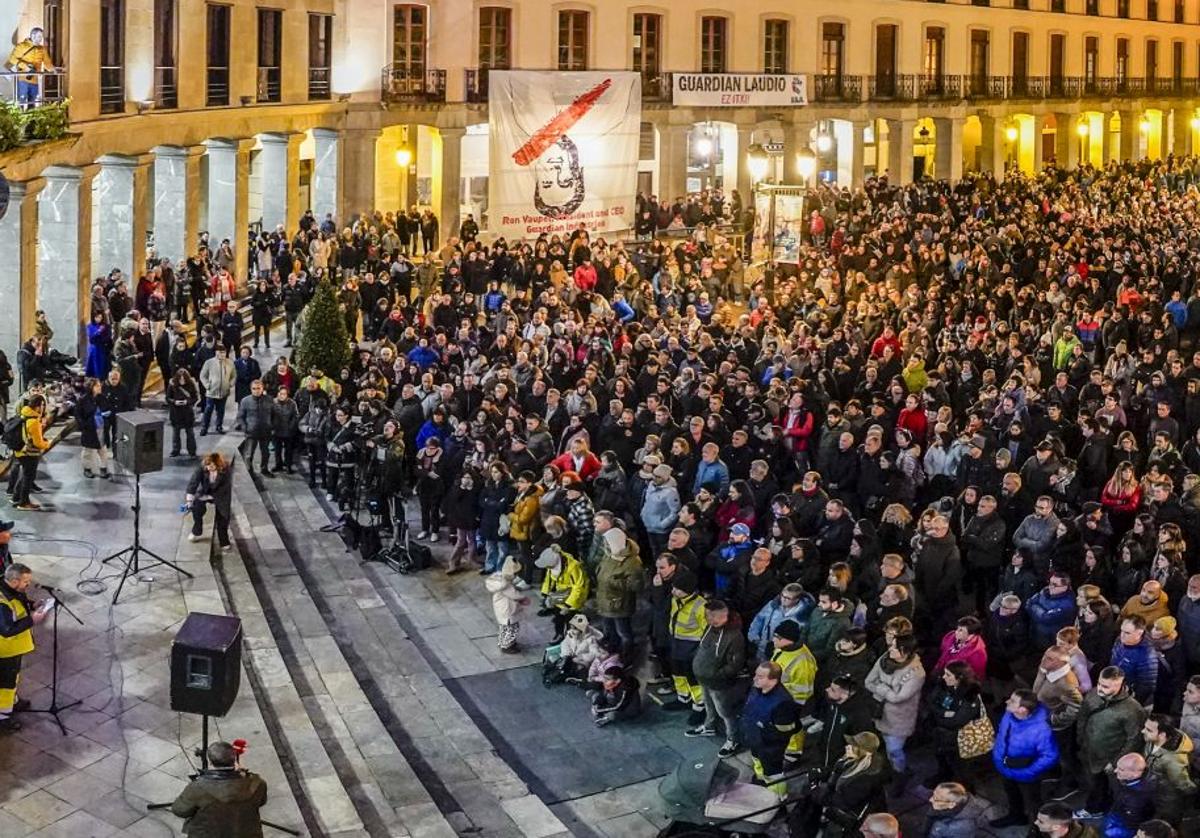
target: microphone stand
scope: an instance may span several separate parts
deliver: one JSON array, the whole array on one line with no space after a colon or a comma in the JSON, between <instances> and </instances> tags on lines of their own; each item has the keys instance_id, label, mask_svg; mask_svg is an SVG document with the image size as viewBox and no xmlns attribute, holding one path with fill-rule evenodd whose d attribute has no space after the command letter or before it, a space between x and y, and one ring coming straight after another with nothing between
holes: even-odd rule
<instances>
[{"instance_id":1,"label":"microphone stand","mask_svg":"<svg viewBox=\"0 0 1200 838\"><path fill-rule=\"evenodd\" d=\"M54 598L52 628L52 667L51 700L50 705L43 709L30 709L25 712L32 713L46 713L52 715L63 735L67 736L67 731L60 717L61 712L81 704L81 699L66 704L58 705L58 620L59 610L64 611L80 625L85 625L80 617L65 604L56 590L50 586L38 585Z\"/></svg>"}]
</instances>

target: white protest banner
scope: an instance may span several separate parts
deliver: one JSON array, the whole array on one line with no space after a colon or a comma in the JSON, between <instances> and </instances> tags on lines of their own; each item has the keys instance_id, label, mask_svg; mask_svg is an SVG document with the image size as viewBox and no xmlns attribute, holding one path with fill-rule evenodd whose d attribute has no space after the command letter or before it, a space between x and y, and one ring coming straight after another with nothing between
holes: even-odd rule
<instances>
[{"instance_id":1,"label":"white protest banner","mask_svg":"<svg viewBox=\"0 0 1200 838\"><path fill-rule=\"evenodd\" d=\"M673 104L680 106L709 107L726 107L747 106L770 107L802 106L808 104L806 76L797 74L673 73Z\"/></svg>"},{"instance_id":2,"label":"white protest banner","mask_svg":"<svg viewBox=\"0 0 1200 838\"><path fill-rule=\"evenodd\" d=\"M583 224L590 232L605 234L633 227L641 126L641 77L632 72L491 71L489 75L489 231L510 239L530 239L542 234L567 234Z\"/></svg>"}]
</instances>

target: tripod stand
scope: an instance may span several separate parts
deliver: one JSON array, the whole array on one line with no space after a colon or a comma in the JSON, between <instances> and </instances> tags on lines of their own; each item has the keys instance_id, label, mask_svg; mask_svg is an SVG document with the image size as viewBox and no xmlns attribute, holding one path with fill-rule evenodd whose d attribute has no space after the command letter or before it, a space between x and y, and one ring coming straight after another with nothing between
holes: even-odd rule
<instances>
[{"instance_id":1,"label":"tripod stand","mask_svg":"<svg viewBox=\"0 0 1200 838\"><path fill-rule=\"evenodd\" d=\"M170 561L163 558L140 544L140 473L135 473L134 530L134 540L132 545L103 559L102 564L128 556L124 560L124 568L112 602L116 604L125 583L131 575L135 575L142 570L159 564L167 566L189 578L194 578L192 574ZM143 553L155 561L144 567L140 564L140 557Z\"/></svg>"},{"instance_id":2,"label":"tripod stand","mask_svg":"<svg viewBox=\"0 0 1200 838\"><path fill-rule=\"evenodd\" d=\"M60 609L64 611L79 624L83 626L83 622L60 598L59 591L44 585L40 586L54 597L52 629L52 667L51 700L49 707L44 709L31 709L26 712L33 713L46 713L52 715L63 735L67 736L67 731L59 715L63 711L81 704L81 699L62 705L58 705L58 617Z\"/></svg>"}]
</instances>

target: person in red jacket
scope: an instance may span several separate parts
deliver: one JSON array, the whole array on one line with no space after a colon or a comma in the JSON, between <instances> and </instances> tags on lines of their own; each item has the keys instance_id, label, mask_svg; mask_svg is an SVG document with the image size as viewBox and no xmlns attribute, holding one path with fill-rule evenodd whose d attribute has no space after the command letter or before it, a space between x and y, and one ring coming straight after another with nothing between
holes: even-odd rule
<instances>
[{"instance_id":1,"label":"person in red jacket","mask_svg":"<svg viewBox=\"0 0 1200 838\"><path fill-rule=\"evenodd\" d=\"M571 440L569 450L553 460L551 464L558 467L563 473L570 472L576 473L585 483L589 483L601 469L602 465L598 457L589 450L589 444L585 436L581 434Z\"/></svg>"},{"instance_id":2,"label":"person in red jacket","mask_svg":"<svg viewBox=\"0 0 1200 838\"><path fill-rule=\"evenodd\" d=\"M595 289L598 279L597 272L590 259L585 259L580 265L576 267L574 274L574 282L578 289L589 292Z\"/></svg>"},{"instance_id":3,"label":"person in red jacket","mask_svg":"<svg viewBox=\"0 0 1200 838\"><path fill-rule=\"evenodd\" d=\"M785 447L796 461L797 469L800 473L808 470L808 443L814 428L814 417L804 404L804 395L795 391L789 398L787 409L781 412L774 423L782 429Z\"/></svg>"},{"instance_id":4,"label":"person in red jacket","mask_svg":"<svg viewBox=\"0 0 1200 838\"><path fill-rule=\"evenodd\" d=\"M872 358L880 358L884 355L884 348L891 345L896 356L900 356L902 351L902 346L891 325L886 325L883 330L882 334L873 342L870 354Z\"/></svg>"}]
</instances>

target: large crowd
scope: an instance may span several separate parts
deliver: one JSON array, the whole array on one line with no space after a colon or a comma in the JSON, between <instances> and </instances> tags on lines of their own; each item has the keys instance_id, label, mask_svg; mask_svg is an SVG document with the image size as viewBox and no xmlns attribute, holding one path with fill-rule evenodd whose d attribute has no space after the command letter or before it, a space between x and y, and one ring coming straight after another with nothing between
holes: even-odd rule
<instances>
[{"instance_id":1,"label":"large crowd","mask_svg":"<svg viewBox=\"0 0 1200 838\"><path fill-rule=\"evenodd\" d=\"M1170 836L1197 806L1195 737L1200 727L1200 306L1197 159L1175 158L995 180L986 176L900 187L872 178L861 191L815 188L799 262L766 275L717 224L749 228L739 199L714 192L670 202L639 196L639 238L605 239L582 230L529 242L481 241L473 218L441 243L400 214L368 213L342 227L307 214L294 237L277 230L254 238L251 291L239 306L229 243L203 248L183 266L155 259L131 295L118 275L98 282L93 297L88 397L78 407L88 449L106 453L111 413L137 403L151 363L163 369L174 454L195 453L194 426L224 432L226 398L234 394L248 464L262 473L302 471L333 503L402 534L405 502L420 508L414 541L450 543L445 573L477 568L494 603L501 651L516 651L531 611L553 625L545 681L581 684L597 725L621 724L651 702L679 712L688 737L715 737L722 759L748 750L760 783L782 794L797 774L809 783L788 816L793 835L849 835L917 782L932 790L929 836L974 835L970 796L997 774L1006 799L991 826L1026 826L1050 836ZM342 370L293 369L286 354L263 371L251 352L282 312L290 345L320 279L332 281L356 351ZM913 776L909 751L930 748L933 774ZM653 232L689 218L687 234L666 240ZM200 482L221 480L210 457Z\"/></svg>"}]
</instances>

